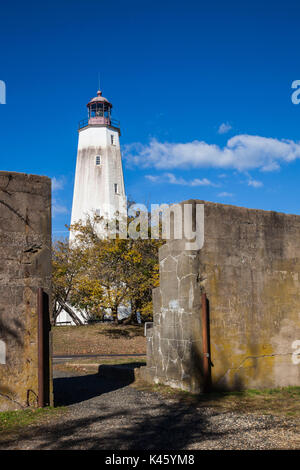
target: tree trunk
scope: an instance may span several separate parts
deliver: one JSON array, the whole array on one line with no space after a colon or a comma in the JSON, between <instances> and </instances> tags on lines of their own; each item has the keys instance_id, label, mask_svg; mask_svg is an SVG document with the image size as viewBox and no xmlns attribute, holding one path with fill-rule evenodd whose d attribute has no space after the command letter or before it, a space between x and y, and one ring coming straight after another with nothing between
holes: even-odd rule
<instances>
[{"instance_id":1,"label":"tree trunk","mask_svg":"<svg viewBox=\"0 0 300 470\"><path fill-rule=\"evenodd\" d=\"M114 321L114 322L117 326L119 324L118 315L118 307L116 307L112 309L112 314Z\"/></svg>"},{"instance_id":2,"label":"tree trunk","mask_svg":"<svg viewBox=\"0 0 300 470\"><path fill-rule=\"evenodd\" d=\"M132 307L131 308L131 312L128 318L125 319L123 323L126 325L132 324L134 322L134 318L136 318L136 309Z\"/></svg>"},{"instance_id":3,"label":"tree trunk","mask_svg":"<svg viewBox=\"0 0 300 470\"><path fill-rule=\"evenodd\" d=\"M82 325L84 324L81 320L76 314L71 307L61 300L58 300L58 301L62 308L63 309L68 313L76 325Z\"/></svg>"}]
</instances>

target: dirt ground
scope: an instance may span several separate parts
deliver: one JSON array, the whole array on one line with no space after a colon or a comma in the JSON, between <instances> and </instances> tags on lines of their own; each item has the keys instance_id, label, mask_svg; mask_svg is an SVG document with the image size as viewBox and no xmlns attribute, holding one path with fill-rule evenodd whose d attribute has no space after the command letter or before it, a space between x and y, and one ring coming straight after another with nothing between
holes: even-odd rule
<instances>
[{"instance_id":1,"label":"dirt ground","mask_svg":"<svg viewBox=\"0 0 300 470\"><path fill-rule=\"evenodd\" d=\"M144 336L144 326L127 326L102 323L92 325L76 326L61 326L52 328L53 342L53 351L54 355L98 354L146 354L146 339Z\"/></svg>"},{"instance_id":2,"label":"dirt ground","mask_svg":"<svg viewBox=\"0 0 300 470\"><path fill-rule=\"evenodd\" d=\"M99 366L107 364L120 364L135 367L144 365L145 358L94 358L54 359L54 394L56 410L21 427L0 429L0 450L40 450L80 449L111 450L251 450L300 449L299 407L300 387L292 387L282 390L249 391L232 393L227 395L215 394L196 396L158 385L154 386L148 385L138 379L134 382L129 378L115 379L99 375ZM74 327L57 327L53 329L55 355L98 354L145 354L146 343L142 327L127 327L99 324L90 326Z\"/></svg>"},{"instance_id":3,"label":"dirt ground","mask_svg":"<svg viewBox=\"0 0 300 470\"><path fill-rule=\"evenodd\" d=\"M64 406L64 412L50 420L24 428L15 432L0 434L0 449L28 450L50 449L159 450L173 450L250 449L300 449L299 430L299 421L293 418L229 409L192 402L152 391L142 390L131 386L130 381L111 380L100 376L96 373L56 370L54 384L56 406Z\"/></svg>"}]
</instances>

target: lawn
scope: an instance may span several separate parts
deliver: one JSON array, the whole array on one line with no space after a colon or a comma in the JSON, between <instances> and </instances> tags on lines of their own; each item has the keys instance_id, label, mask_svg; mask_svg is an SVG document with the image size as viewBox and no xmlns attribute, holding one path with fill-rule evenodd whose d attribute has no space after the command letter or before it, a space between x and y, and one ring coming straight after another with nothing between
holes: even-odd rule
<instances>
[{"instance_id":1,"label":"lawn","mask_svg":"<svg viewBox=\"0 0 300 470\"><path fill-rule=\"evenodd\" d=\"M146 357L126 357L122 358L118 357L112 357L110 358L77 358L69 359L67 362L57 363L53 366L55 370L63 371L72 372L78 373L78 375L92 373L98 373L99 367L102 365L118 365L133 364L140 363L138 364L146 366Z\"/></svg>"},{"instance_id":2,"label":"lawn","mask_svg":"<svg viewBox=\"0 0 300 470\"><path fill-rule=\"evenodd\" d=\"M32 425L44 423L51 421L52 422L53 418L57 418L67 411L62 407L55 408L51 407L44 407L46 408L30 409L12 411L0 412L0 439L3 434L6 438L8 433L17 431L22 429L27 428Z\"/></svg>"},{"instance_id":3,"label":"lawn","mask_svg":"<svg viewBox=\"0 0 300 470\"><path fill-rule=\"evenodd\" d=\"M99 354L146 354L146 339L144 336L144 327L137 325L116 325L108 323L96 323L98 324L79 326L61 326L52 328L53 338L53 351L54 355Z\"/></svg>"},{"instance_id":4,"label":"lawn","mask_svg":"<svg viewBox=\"0 0 300 470\"><path fill-rule=\"evenodd\" d=\"M289 417L299 421L300 415L300 387L295 386L291 387L268 389L251 389L243 391L231 392L213 392L206 394L195 395L188 392L178 390L162 385L149 385L138 381L132 385L141 390L156 392L164 397L191 404L196 407L212 407L221 411L229 411L265 414Z\"/></svg>"}]
</instances>

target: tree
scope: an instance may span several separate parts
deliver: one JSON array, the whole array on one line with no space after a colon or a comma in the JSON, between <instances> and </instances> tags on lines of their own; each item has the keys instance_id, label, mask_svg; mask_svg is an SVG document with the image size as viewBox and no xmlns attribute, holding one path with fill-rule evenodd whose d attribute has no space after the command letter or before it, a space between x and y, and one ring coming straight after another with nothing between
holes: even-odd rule
<instances>
[{"instance_id":1,"label":"tree","mask_svg":"<svg viewBox=\"0 0 300 470\"><path fill-rule=\"evenodd\" d=\"M162 242L161 240L121 238L101 238L96 228L100 218L96 216L87 220L85 224L79 222L70 227L76 235L74 243L67 247L65 243L58 242L54 251L53 270L53 281L55 294L77 308L83 309L87 315L103 318L104 312L110 311L116 323L118 322L118 308L122 305L129 305L132 311L126 322L135 322L137 313L140 312L144 320L152 318L152 288L157 286L159 282L158 249Z\"/></svg>"},{"instance_id":2,"label":"tree","mask_svg":"<svg viewBox=\"0 0 300 470\"><path fill-rule=\"evenodd\" d=\"M71 309L69 304L73 293L75 284L83 271L84 263L83 253L79 246L70 248L68 239L57 241L53 244L52 253L52 284L53 306L53 319L55 323L60 312L64 309L70 314L76 324L82 323Z\"/></svg>"}]
</instances>

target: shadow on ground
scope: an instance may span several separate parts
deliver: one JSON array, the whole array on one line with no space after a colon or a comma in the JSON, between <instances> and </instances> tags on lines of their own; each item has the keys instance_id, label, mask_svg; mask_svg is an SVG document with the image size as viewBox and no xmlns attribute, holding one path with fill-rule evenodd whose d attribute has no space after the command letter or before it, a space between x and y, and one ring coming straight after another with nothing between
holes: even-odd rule
<instances>
[{"instance_id":1,"label":"shadow on ground","mask_svg":"<svg viewBox=\"0 0 300 470\"><path fill-rule=\"evenodd\" d=\"M99 374L83 375L75 376L73 375L54 378L53 382L54 402L54 406L66 406L86 401L96 397L127 386L134 381L133 369L146 364L143 362L124 363L119 366L127 373L121 373L119 379L109 380L108 378L101 375L101 365L99 368Z\"/></svg>"},{"instance_id":2,"label":"shadow on ground","mask_svg":"<svg viewBox=\"0 0 300 470\"><path fill-rule=\"evenodd\" d=\"M13 435L0 437L0 449L40 449L139 450L182 450L201 443L205 443L205 448L226 449L251 449L268 448L267 432L272 429L284 433L284 425L271 417L255 417L249 421L247 415L233 415L216 409L199 407L195 404L166 400L157 394L139 391L127 386L128 380L111 380L94 375L60 377L55 379L54 386L56 405L78 404L68 408L68 412L56 420L30 427L22 430ZM264 440L260 438L264 431ZM247 434L251 431L251 436Z\"/></svg>"},{"instance_id":3,"label":"shadow on ground","mask_svg":"<svg viewBox=\"0 0 300 470\"><path fill-rule=\"evenodd\" d=\"M139 327L134 329L133 328L129 328L127 329L123 327L115 327L117 326L110 328L106 328L106 329L102 331L98 331L98 334L104 335L109 337L111 338L118 339L122 337L125 338L133 338L139 336L144 336L144 331L143 327Z\"/></svg>"}]
</instances>

